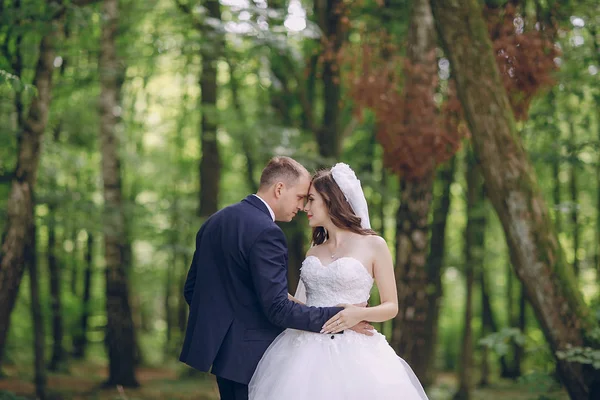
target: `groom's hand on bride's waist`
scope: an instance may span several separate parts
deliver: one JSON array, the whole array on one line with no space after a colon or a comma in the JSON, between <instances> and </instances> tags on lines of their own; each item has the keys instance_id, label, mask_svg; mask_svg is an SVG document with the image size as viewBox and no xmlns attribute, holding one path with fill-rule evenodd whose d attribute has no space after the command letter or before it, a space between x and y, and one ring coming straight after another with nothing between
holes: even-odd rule
<instances>
[{"instance_id":1,"label":"groom's hand on bride's waist","mask_svg":"<svg viewBox=\"0 0 600 400\"><path fill-rule=\"evenodd\" d=\"M321 332L326 334L343 332L346 328L368 336L374 335L373 328L368 322L362 320L362 315L365 315L361 310L367 306L366 302L358 304L342 304L337 306L344 307L344 310L338 313L325 323Z\"/></svg>"}]
</instances>

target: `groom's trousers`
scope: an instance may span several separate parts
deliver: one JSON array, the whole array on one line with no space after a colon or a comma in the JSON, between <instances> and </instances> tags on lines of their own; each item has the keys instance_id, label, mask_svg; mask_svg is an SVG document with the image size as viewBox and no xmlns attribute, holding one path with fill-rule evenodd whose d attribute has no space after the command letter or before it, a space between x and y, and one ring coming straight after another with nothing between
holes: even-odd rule
<instances>
[{"instance_id":1,"label":"groom's trousers","mask_svg":"<svg viewBox=\"0 0 600 400\"><path fill-rule=\"evenodd\" d=\"M220 395L220 400L248 400L248 385L243 384L229 380L223 378L217 377L217 381L219 389Z\"/></svg>"}]
</instances>

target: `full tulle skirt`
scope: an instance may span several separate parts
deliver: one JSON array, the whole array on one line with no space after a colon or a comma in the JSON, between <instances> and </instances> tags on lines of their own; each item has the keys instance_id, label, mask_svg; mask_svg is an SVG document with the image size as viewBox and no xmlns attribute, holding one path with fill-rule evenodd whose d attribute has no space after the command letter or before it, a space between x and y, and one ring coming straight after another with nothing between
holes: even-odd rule
<instances>
[{"instance_id":1,"label":"full tulle skirt","mask_svg":"<svg viewBox=\"0 0 600 400\"><path fill-rule=\"evenodd\" d=\"M427 396L417 378L408 364L395 353L382 334L376 332L372 337L349 331L335 335L327 335L288 329L278 336L265 353L261 360L249 385L249 400L365 400L369 399L386 400L426 400Z\"/></svg>"}]
</instances>

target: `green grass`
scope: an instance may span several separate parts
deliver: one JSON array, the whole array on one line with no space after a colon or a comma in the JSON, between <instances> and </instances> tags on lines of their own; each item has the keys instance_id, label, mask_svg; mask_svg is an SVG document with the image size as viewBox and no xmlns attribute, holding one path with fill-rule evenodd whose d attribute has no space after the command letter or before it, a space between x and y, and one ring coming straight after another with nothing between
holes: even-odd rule
<instances>
[{"instance_id":1,"label":"green grass","mask_svg":"<svg viewBox=\"0 0 600 400\"><path fill-rule=\"evenodd\" d=\"M138 368L137 377L141 385L138 389L117 389L119 388L100 389L100 385L106 377L106 367L101 363L87 361L82 363L70 363L69 373L48 374L48 400L211 400L219 399L217 387L213 377L209 374L195 373L186 367ZM568 400L566 392L555 385L539 379L528 379L521 383L505 380L498 380L486 388L475 388L472 400L494 400L498 399L525 400ZM5 370L6 376L0 380L0 400L14 400L35 399L31 369L22 369L8 366ZM453 374L443 373L438 376L437 384L428 390L429 400L451 400L456 388L456 379Z\"/></svg>"}]
</instances>

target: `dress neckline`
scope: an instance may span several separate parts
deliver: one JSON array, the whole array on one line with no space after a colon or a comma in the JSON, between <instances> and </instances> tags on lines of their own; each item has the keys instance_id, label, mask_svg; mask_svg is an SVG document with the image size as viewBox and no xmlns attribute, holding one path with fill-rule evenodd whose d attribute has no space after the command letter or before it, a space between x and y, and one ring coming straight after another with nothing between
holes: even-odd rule
<instances>
[{"instance_id":1,"label":"dress neckline","mask_svg":"<svg viewBox=\"0 0 600 400\"><path fill-rule=\"evenodd\" d=\"M374 279L361 261L354 257L348 256L343 256L336 259L326 264L322 262L322 261L319 257L312 255L306 257L306 261L310 258L314 258L318 261L322 268L328 268L333 264L343 259L348 259L353 260L359 264L361 268L372 281L374 281Z\"/></svg>"}]
</instances>

